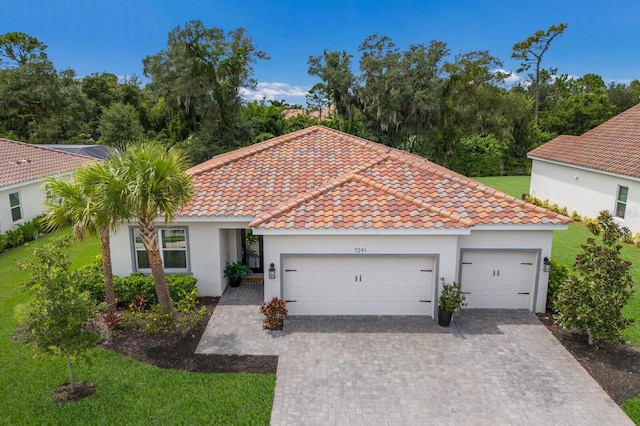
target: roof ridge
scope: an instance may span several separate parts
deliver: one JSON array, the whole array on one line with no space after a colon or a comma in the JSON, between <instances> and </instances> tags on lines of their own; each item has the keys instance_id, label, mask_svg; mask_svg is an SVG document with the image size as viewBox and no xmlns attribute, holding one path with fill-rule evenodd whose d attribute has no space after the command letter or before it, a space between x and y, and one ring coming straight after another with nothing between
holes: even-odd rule
<instances>
[{"instance_id":1,"label":"roof ridge","mask_svg":"<svg viewBox=\"0 0 640 426\"><path fill-rule=\"evenodd\" d=\"M354 179L367 185L383 191L397 198L399 198L426 209L431 212L438 214L443 217L459 222L467 226L473 226L473 221L467 218L463 218L456 212L452 212L442 208L437 208L432 205L414 197L402 190L396 189L367 177L356 175Z\"/></svg>"},{"instance_id":2,"label":"roof ridge","mask_svg":"<svg viewBox=\"0 0 640 426\"><path fill-rule=\"evenodd\" d=\"M218 155L204 162L190 168L187 172L191 174L196 174L209 171L217 167L220 167L251 156L264 151L275 146L283 144L302 135L318 131L317 126L313 126L283 135L241 148Z\"/></svg>"},{"instance_id":3,"label":"roof ridge","mask_svg":"<svg viewBox=\"0 0 640 426\"><path fill-rule=\"evenodd\" d=\"M298 196L298 197L279 205L266 212L260 213L249 225L249 227L257 227L313 199L318 196L333 190L354 179L360 173L384 161L389 157L386 153L384 156L373 161L363 165L348 173L341 175L326 183Z\"/></svg>"}]
</instances>

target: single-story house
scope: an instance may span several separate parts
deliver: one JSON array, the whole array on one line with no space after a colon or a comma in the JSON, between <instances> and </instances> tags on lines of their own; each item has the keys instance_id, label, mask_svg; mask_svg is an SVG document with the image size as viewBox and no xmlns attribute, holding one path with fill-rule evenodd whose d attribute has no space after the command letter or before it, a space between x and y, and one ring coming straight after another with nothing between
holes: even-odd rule
<instances>
[{"instance_id":1,"label":"single-story house","mask_svg":"<svg viewBox=\"0 0 640 426\"><path fill-rule=\"evenodd\" d=\"M548 279L544 261L551 256L552 231L566 228L570 219L502 193L414 155L321 126L316 126L223 154L189 169L195 183L195 195L168 227L160 221L160 245L167 271L194 274L201 295L220 296L228 285L222 273L226 262L245 261L264 277L264 301L276 296L287 300L290 315L435 315L442 280L461 283L470 308L512 308L542 312L545 308ZM122 275L149 270L135 223L114 233L111 243L114 273Z\"/></svg>"},{"instance_id":2,"label":"single-story house","mask_svg":"<svg viewBox=\"0 0 640 426\"><path fill-rule=\"evenodd\" d=\"M561 135L529 152L528 156L532 161L530 194L542 200L548 199L552 203L567 207L569 212L575 211L582 216L596 218L601 210L609 210L620 225L628 227L633 232L640 232L640 103L580 136Z\"/></svg>"},{"instance_id":3,"label":"single-story house","mask_svg":"<svg viewBox=\"0 0 640 426\"><path fill-rule=\"evenodd\" d=\"M0 234L12 229L23 223L31 220L44 212L43 207L45 196L42 186L42 178L49 175L67 175L79 166L96 160L83 156L54 150L37 145L18 142L12 140L0 138Z\"/></svg>"}]
</instances>

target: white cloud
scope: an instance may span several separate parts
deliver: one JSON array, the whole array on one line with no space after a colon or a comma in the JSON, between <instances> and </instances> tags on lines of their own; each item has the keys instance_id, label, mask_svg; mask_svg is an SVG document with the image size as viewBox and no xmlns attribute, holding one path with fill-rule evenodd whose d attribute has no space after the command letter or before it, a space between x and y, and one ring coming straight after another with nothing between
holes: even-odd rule
<instances>
[{"instance_id":1,"label":"white cloud","mask_svg":"<svg viewBox=\"0 0 640 426\"><path fill-rule=\"evenodd\" d=\"M506 75L507 77L503 80L505 84L511 85L524 82L524 79L518 75L510 71L509 71L502 69L497 69L492 72L497 73L501 73Z\"/></svg>"},{"instance_id":2,"label":"white cloud","mask_svg":"<svg viewBox=\"0 0 640 426\"><path fill-rule=\"evenodd\" d=\"M304 97L308 94L308 90L298 86L292 86L286 83L278 82L261 82L257 84L256 90L250 90L243 88L240 91L241 95L247 99L254 100L260 100L264 99L271 100L276 100L284 98L286 99L294 97Z\"/></svg>"}]
</instances>

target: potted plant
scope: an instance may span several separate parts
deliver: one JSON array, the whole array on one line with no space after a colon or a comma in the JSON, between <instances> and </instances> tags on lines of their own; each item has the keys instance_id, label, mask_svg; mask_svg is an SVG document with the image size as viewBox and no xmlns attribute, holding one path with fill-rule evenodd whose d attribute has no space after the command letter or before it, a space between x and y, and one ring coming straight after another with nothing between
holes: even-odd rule
<instances>
[{"instance_id":1,"label":"potted plant","mask_svg":"<svg viewBox=\"0 0 640 426\"><path fill-rule=\"evenodd\" d=\"M460 284L455 283L449 284L445 283L444 278L441 278L442 282L442 290L439 298L438 321L438 325L445 327L449 326L454 312L460 307L466 305L465 301L465 297L462 293Z\"/></svg>"},{"instance_id":2,"label":"potted plant","mask_svg":"<svg viewBox=\"0 0 640 426\"><path fill-rule=\"evenodd\" d=\"M282 330L284 321L288 314L288 311L286 307L286 301L280 298L274 297L267 304L266 302L261 306L260 311L265 317L263 321L263 330Z\"/></svg>"},{"instance_id":3,"label":"potted plant","mask_svg":"<svg viewBox=\"0 0 640 426\"><path fill-rule=\"evenodd\" d=\"M224 276L229 279L229 283L231 287L238 287L243 277L251 273L252 272L250 268L244 264L240 262L236 262L232 263L227 262L224 271Z\"/></svg>"}]
</instances>

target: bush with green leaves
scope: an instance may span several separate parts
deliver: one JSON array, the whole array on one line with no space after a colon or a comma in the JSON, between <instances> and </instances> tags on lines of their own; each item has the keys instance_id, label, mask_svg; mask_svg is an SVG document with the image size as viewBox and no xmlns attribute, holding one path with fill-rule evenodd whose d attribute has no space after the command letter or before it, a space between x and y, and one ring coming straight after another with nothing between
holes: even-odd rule
<instances>
[{"instance_id":1,"label":"bush with green leaves","mask_svg":"<svg viewBox=\"0 0 640 426\"><path fill-rule=\"evenodd\" d=\"M144 307L148 307L157 303L157 297L154 286L153 279L150 275L145 275L141 273L134 273L125 277L114 277L115 294L119 306L123 307L127 307L134 302L136 296L141 295L144 297Z\"/></svg>"},{"instance_id":2,"label":"bush with green leaves","mask_svg":"<svg viewBox=\"0 0 640 426\"><path fill-rule=\"evenodd\" d=\"M33 260L20 267L31 272L31 278L26 286L33 299L19 312L21 326L16 335L19 340L32 345L39 351L46 354L64 356L66 360L72 392L76 391L76 383L71 360L82 356L99 342L101 336L93 320L97 311L96 305L88 293L80 289L69 271L71 263L67 250L71 241L70 237L55 239L51 244L34 249Z\"/></svg>"},{"instance_id":3,"label":"bush with green leaves","mask_svg":"<svg viewBox=\"0 0 640 426\"><path fill-rule=\"evenodd\" d=\"M149 307L158 304L158 300L152 276L139 273L134 273L126 277L114 277L115 291L119 306L127 307L135 301L135 297L141 295L144 297L144 306ZM192 276L183 274L172 274L166 276L169 289L172 299L177 306L184 308L185 303L195 305L195 300L197 293L197 279Z\"/></svg>"},{"instance_id":4,"label":"bush with green leaves","mask_svg":"<svg viewBox=\"0 0 640 426\"><path fill-rule=\"evenodd\" d=\"M16 229L7 231L6 233L0 236L0 252L7 248L13 248L19 246L23 243L37 239L40 236L48 232L44 225L43 218L45 215L36 216L32 221L21 223Z\"/></svg>"},{"instance_id":5,"label":"bush with green leaves","mask_svg":"<svg viewBox=\"0 0 640 426\"><path fill-rule=\"evenodd\" d=\"M72 279L76 282L81 291L87 291L91 296L92 300L99 302L103 302L105 299L105 288L102 268L101 257L97 256L92 262L79 268L78 270L71 272Z\"/></svg>"},{"instance_id":6,"label":"bush with green leaves","mask_svg":"<svg viewBox=\"0 0 640 426\"><path fill-rule=\"evenodd\" d=\"M632 294L633 281L630 272L631 263L621 258L620 251L622 247L618 242L626 231L616 224L608 211L601 211L597 219L594 234L599 236L598 240L590 237L582 247L582 252L577 255L574 267L574 274L562 283L557 290L557 295L554 305L556 310L555 321L564 328L586 332L588 336L588 344L592 344L597 340L621 340L620 332L633 322L622 316L622 310Z\"/></svg>"},{"instance_id":7,"label":"bush with green leaves","mask_svg":"<svg viewBox=\"0 0 640 426\"><path fill-rule=\"evenodd\" d=\"M551 267L549 273L549 277L547 299L547 309L555 312L554 300L556 299L557 291L560 286L567 280L570 275L570 271L569 267L552 259L551 260Z\"/></svg>"}]
</instances>

